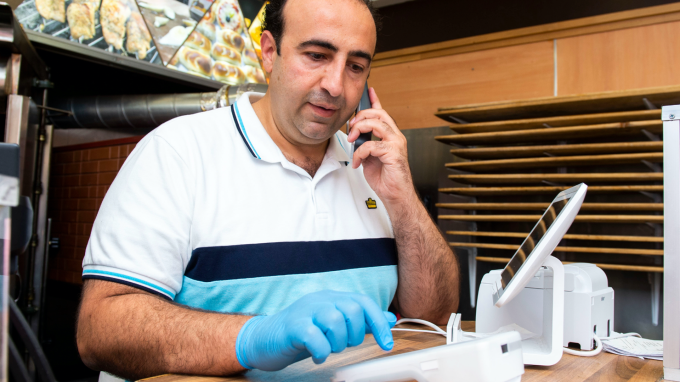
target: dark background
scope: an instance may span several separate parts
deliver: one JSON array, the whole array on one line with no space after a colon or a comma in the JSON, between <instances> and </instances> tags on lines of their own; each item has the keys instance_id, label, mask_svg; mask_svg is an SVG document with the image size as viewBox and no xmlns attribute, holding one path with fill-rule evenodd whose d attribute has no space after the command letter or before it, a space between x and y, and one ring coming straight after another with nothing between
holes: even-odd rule
<instances>
[{"instance_id":1,"label":"dark background","mask_svg":"<svg viewBox=\"0 0 680 382\"><path fill-rule=\"evenodd\" d=\"M381 52L479 35L604 14L677 2L676 1L660 0L526 0L517 1L495 0L455 1L437 0L417 0L378 9L383 19L383 28L379 33L376 52Z\"/></svg>"}]
</instances>

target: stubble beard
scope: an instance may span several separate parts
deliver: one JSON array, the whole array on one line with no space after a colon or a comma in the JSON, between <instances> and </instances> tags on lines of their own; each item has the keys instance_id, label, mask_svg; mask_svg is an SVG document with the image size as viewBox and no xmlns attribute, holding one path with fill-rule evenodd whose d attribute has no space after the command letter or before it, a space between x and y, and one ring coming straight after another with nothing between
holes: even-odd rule
<instances>
[{"instance_id":1,"label":"stubble beard","mask_svg":"<svg viewBox=\"0 0 680 382\"><path fill-rule=\"evenodd\" d=\"M308 94L303 101L302 106L299 107L292 121L294 126L302 136L310 139L322 141L328 139L342 127L351 114L344 116L340 115L344 110L346 103L344 97L338 97L334 98L325 92L313 91ZM332 105L337 108L334 116L325 120L321 119L317 120L312 115L312 119L306 119L302 111L308 103Z\"/></svg>"}]
</instances>

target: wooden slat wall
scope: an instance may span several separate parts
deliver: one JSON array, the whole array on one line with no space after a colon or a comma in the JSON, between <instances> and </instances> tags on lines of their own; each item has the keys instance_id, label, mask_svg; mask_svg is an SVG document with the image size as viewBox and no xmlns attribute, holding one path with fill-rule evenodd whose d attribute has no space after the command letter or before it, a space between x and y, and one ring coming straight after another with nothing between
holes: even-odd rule
<instances>
[{"instance_id":1,"label":"wooden slat wall","mask_svg":"<svg viewBox=\"0 0 680 382\"><path fill-rule=\"evenodd\" d=\"M589 185L586 201L556 253L564 261L580 261L603 264L610 269L659 271L663 254L662 243L663 205L660 201L663 188L660 118L658 111L620 110L627 108L639 109L643 98L650 100L680 100L680 87L666 87L653 90L611 92L463 106L440 109L438 116L443 119L471 120L475 123L450 125L454 134L436 137L437 141L455 145L452 154L461 156L445 165L452 172L448 176L450 183L441 184L440 192L474 199L452 203L439 203L439 220L468 224L471 229L446 230L452 247L477 250L477 261L503 262L508 260L540 216L536 212L543 211L557 192L584 181ZM547 115L554 121L576 121L580 126L563 126L537 125L536 121L545 120ZM638 120L641 115L648 116L648 120ZM582 114L581 110L589 110L591 114Z\"/></svg>"},{"instance_id":2,"label":"wooden slat wall","mask_svg":"<svg viewBox=\"0 0 680 382\"><path fill-rule=\"evenodd\" d=\"M437 108L484 102L577 94L672 85L680 85L680 78L674 64L674 54L680 44L680 3L653 7L517 30L406 49L402 51L384 52L377 55L368 83L376 89L384 107L395 119L401 129L424 128L442 126L442 122L433 117Z\"/></svg>"}]
</instances>

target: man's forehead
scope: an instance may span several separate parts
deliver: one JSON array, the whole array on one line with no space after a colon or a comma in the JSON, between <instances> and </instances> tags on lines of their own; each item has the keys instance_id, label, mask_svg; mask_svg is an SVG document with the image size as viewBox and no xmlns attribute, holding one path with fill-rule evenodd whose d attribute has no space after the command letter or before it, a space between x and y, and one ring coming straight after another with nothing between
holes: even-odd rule
<instances>
[{"instance_id":1,"label":"man's forehead","mask_svg":"<svg viewBox=\"0 0 680 382\"><path fill-rule=\"evenodd\" d=\"M284 24L283 39L290 37L289 41L296 45L310 40L325 41L333 44L340 50L347 50L351 51L362 50L373 53L375 48L376 36L375 24L372 16L366 5L361 0L288 0L284 9Z\"/></svg>"}]
</instances>

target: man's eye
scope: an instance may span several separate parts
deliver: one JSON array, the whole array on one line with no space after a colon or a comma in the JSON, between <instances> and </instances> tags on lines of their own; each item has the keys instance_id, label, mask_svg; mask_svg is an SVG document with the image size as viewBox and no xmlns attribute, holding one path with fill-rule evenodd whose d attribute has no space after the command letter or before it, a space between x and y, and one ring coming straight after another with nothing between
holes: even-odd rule
<instances>
[{"instance_id":1,"label":"man's eye","mask_svg":"<svg viewBox=\"0 0 680 382\"><path fill-rule=\"evenodd\" d=\"M324 57L324 55L319 53L308 53L308 56L314 60L317 61L322 60Z\"/></svg>"},{"instance_id":2,"label":"man's eye","mask_svg":"<svg viewBox=\"0 0 680 382\"><path fill-rule=\"evenodd\" d=\"M362 73L364 69L361 65L350 65L350 69L355 72L358 73Z\"/></svg>"}]
</instances>

